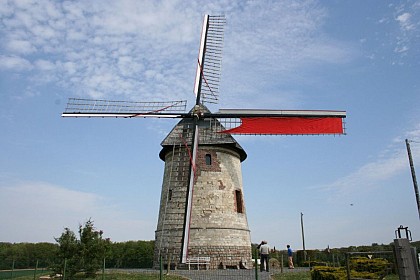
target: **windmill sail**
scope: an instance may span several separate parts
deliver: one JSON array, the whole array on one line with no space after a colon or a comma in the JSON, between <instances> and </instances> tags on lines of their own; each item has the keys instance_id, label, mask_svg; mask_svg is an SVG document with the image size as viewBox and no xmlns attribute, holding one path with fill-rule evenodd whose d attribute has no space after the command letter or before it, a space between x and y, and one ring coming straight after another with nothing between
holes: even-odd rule
<instances>
[{"instance_id":1,"label":"windmill sail","mask_svg":"<svg viewBox=\"0 0 420 280\"><path fill-rule=\"evenodd\" d=\"M219 88L222 58L222 53L224 33L224 27L226 20L224 16L213 16L205 15L204 18L201 36L200 47L197 62L196 79L195 81L194 92L196 96L196 105L203 103L217 103L219 98Z\"/></svg>"},{"instance_id":2,"label":"windmill sail","mask_svg":"<svg viewBox=\"0 0 420 280\"><path fill-rule=\"evenodd\" d=\"M192 151L190 157L190 168L188 181L187 196L185 207L184 223L182 240L181 257L181 263L186 263L188 255L188 251L189 239L191 220L192 203L193 188L195 181L195 176L196 168L195 170L196 159L198 147L198 125L196 121L194 121L193 134L192 147Z\"/></svg>"},{"instance_id":3,"label":"windmill sail","mask_svg":"<svg viewBox=\"0 0 420 280\"><path fill-rule=\"evenodd\" d=\"M161 159L165 160L166 155L173 159L177 157L177 162L170 165L175 167L177 175L176 182L170 179L162 188L162 197L165 190L172 195L172 190L179 201L173 204L173 211L162 211L164 216L169 215L171 219L167 220L159 214L158 227L156 241L160 238L158 253L161 254L162 239L166 231L169 237L165 237L165 250L172 248L179 257L179 263L186 263L189 252L200 254L204 247L214 248L203 240L198 241L193 238L190 246L190 233L198 239L203 239L202 232L197 233L197 211L205 208L198 206L192 207L194 186L197 177L202 179L199 174L204 172L204 168L197 171L196 160L200 161L206 149L212 152L216 149L228 158L230 168L233 161L239 165L246 157L246 153L230 134L275 135L310 135L325 134L338 135L345 134L345 111L321 110L268 110L246 109L220 109L216 114L209 111L203 103L217 103L219 98L219 86L221 69L224 25L226 21L224 16L213 16L205 15L202 29L194 90L196 97L195 104L190 111L186 113L186 101L150 102L117 101L70 98L62 117L141 118L151 117L158 118L178 118L182 119L162 143ZM240 168L235 176L229 175L230 185L239 189L233 190L236 200L236 214L243 214L241 226L230 230L243 233L242 238L230 232L229 238L242 241L241 245L244 249L233 258L238 262L251 257L248 229L245 212L242 206L241 182ZM225 233L227 227L217 228L221 224L228 222L222 209L215 216L217 226L209 230L207 223L199 229L204 231L221 230ZM217 245L217 250L212 251L211 267L215 268L222 262L218 249L230 251L232 246ZM198 183L197 193L206 187ZM220 190L226 187L220 179ZM166 222L170 230L165 229ZM225 172L232 172L229 167Z\"/></svg>"},{"instance_id":4,"label":"windmill sail","mask_svg":"<svg viewBox=\"0 0 420 280\"><path fill-rule=\"evenodd\" d=\"M65 111L62 113L62 117L102 117L123 118L146 117L171 118L184 117L186 109L186 100L177 101L157 102L144 102L124 101L102 100L89 99L73 98L69 98Z\"/></svg>"},{"instance_id":5,"label":"windmill sail","mask_svg":"<svg viewBox=\"0 0 420 280\"><path fill-rule=\"evenodd\" d=\"M318 110L271 110L221 109L216 113L212 115L219 118L225 129L221 132L225 133L236 134L266 135L311 135L330 134L339 135L345 133L345 128L343 120L346 116L346 111Z\"/></svg>"},{"instance_id":6,"label":"windmill sail","mask_svg":"<svg viewBox=\"0 0 420 280\"><path fill-rule=\"evenodd\" d=\"M190 234L191 218L192 197L194 185L196 156L198 147L199 121L202 113L201 106L202 102L217 103L218 99L218 91L220 78L221 62L221 58L223 43L223 33L225 21L224 16L214 16L204 15L200 44L199 53L197 60L197 67L195 84L194 88L194 92L196 96L196 104L192 111L193 122L191 147L192 151L189 181L188 181L183 230L181 254L181 263L186 263L188 256L189 234Z\"/></svg>"}]
</instances>

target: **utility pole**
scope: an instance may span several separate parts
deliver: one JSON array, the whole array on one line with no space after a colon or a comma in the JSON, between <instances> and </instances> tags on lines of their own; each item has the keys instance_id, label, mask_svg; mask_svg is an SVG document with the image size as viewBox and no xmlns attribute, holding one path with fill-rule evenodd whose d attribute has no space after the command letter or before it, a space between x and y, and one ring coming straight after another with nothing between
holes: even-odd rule
<instances>
[{"instance_id":1,"label":"utility pole","mask_svg":"<svg viewBox=\"0 0 420 280\"><path fill-rule=\"evenodd\" d=\"M303 218L303 214L301 211L300 215L301 213L301 223L302 239L303 247L304 257L304 261L306 261L306 250L305 245L304 230Z\"/></svg>"},{"instance_id":2,"label":"utility pole","mask_svg":"<svg viewBox=\"0 0 420 280\"><path fill-rule=\"evenodd\" d=\"M416 176L415 172L414 165L411 153L410 145L408 139L405 140L407 149L408 155L411 171L412 178L414 187L415 194L416 196L417 208L419 216L420 219L420 205L419 192L417 184Z\"/></svg>"}]
</instances>

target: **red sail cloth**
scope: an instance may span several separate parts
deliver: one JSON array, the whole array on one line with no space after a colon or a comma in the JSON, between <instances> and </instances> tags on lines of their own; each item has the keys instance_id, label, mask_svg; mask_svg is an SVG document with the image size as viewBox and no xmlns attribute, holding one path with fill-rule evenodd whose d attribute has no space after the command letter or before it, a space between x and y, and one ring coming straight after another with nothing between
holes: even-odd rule
<instances>
[{"instance_id":1,"label":"red sail cloth","mask_svg":"<svg viewBox=\"0 0 420 280\"><path fill-rule=\"evenodd\" d=\"M238 134L274 134L297 135L304 134L302 135L313 134L343 134L344 132L342 118L334 117L256 117L252 118L241 118L242 124L237 127L223 131L223 133Z\"/></svg>"}]
</instances>

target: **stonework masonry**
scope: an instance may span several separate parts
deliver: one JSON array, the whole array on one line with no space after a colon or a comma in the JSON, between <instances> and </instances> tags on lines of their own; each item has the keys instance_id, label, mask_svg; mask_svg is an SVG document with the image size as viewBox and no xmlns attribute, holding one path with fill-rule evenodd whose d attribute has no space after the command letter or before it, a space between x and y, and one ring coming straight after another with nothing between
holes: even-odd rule
<instances>
[{"instance_id":1,"label":"stonework masonry","mask_svg":"<svg viewBox=\"0 0 420 280\"><path fill-rule=\"evenodd\" d=\"M232 145L199 145L197 155L191 212L191 221L188 250L188 255L192 257L202 256L211 257L210 269L236 267L242 264L251 264L251 247L250 234L246 214L246 208L244 204L240 155ZM189 160L188 151L181 145L173 149L167 149L165 156L165 166L158 222L157 229L155 233L155 253L154 266L158 268L159 254L166 263L171 262L179 267L186 201L186 197L189 169Z\"/></svg>"}]
</instances>

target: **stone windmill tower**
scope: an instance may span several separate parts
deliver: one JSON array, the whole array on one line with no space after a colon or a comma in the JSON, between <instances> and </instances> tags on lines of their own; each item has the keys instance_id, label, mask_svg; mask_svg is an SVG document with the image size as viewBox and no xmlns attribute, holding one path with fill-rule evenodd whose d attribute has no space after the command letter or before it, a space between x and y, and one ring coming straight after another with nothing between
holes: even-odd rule
<instances>
[{"instance_id":1,"label":"stone windmill tower","mask_svg":"<svg viewBox=\"0 0 420 280\"><path fill-rule=\"evenodd\" d=\"M251 263L251 244L243 193L241 163L247 156L244 150L230 134L221 133L221 123L208 120L199 120L200 133L198 139L198 146L195 164L194 190L191 205L192 209L190 218L188 256L203 256L210 257L210 268L226 267L231 266L238 267L242 264ZM155 238L155 264L159 263L157 257L161 255L167 258L164 263L177 263L179 259L169 260L170 256L179 256L181 252L185 215L188 177L190 168L189 151L185 145L191 141L190 132L193 124L191 119L184 119L178 123L163 141L160 157L165 163L165 168L161 196L159 216ZM210 113L205 107L201 106L201 111Z\"/></svg>"},{"instance_id":2,"label":"stone windmill tower","mask_svg":"<svg viewBox=\"0 0 420 280\"><path fill-rule=\"evenodd\" d=\"M184 265L190 257L209 256L211 269L221 266L238 266L240 262L247 263L251 260L251 245L242 185L241 163L246 157L246 153L230 134L273 135L287 135L344 134L344 125L345 111L317 110L267 110L245 109L221 109L214 113L210 112L204 104L217 103L220 74L223 36L224 16L213 16L205 15L202 29L194 91L196 98L194 107L186 113L186 101L150 102L117 101L70 98L61 117L140 118L177 118L182 119L163 141L160 158L165 161L165 166L158 223L156 231L155 256L155 267L161 258L167 262Z\"/></svg>"}]
</instances>

